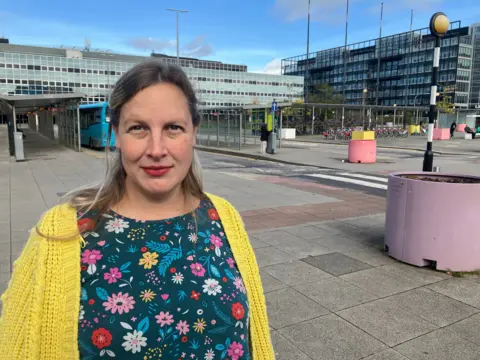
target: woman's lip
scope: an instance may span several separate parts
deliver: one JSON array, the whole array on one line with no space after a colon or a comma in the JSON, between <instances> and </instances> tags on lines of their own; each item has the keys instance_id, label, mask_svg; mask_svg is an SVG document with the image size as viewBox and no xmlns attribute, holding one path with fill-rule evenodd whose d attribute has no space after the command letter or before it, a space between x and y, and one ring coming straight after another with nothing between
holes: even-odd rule
<instances>
[{"instance_id":1,"label":"woman's lip","mask_svg":"<svg viewBox=\"0 0 480 360\"><path fill-rule=\"evenodd\" d=\"M167 174L172 168L173 167L144 167L143 170L147 175L154 177L160 177Z\"/></svg>"}]
</instances>

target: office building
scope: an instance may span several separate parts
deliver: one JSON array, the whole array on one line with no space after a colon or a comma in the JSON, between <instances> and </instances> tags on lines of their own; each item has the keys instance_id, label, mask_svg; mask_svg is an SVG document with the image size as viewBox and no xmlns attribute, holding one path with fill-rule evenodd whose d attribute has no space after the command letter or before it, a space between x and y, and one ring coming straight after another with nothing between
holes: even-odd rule
<instances>
[{"instance_id":1,"label":"office building","mask_svg":"<svg viewBox=\"0 0 480 360\"><path fill-rule=\"evenodd\" d=\"M154 53L150 57L118 54L107 51L93 51L87 47L82 49L70 48L51 48L10 44L7 39L0 39L0 94L9 95L35 95L57 93L85 93L84 103L108 101L108 97L119 77L134 65L151 58L158 58L168 63L177 63L177 58ZM180 58L180 65L187 74L196 89L201 106L206 107L224 107L251 104L271 104L272 100L283 101L294 101L303 98L303 76L289 76L252 73L247 72L247 66L187 58Z\"/></svg>"},{"instance_id":2,"label":"office building","mask_svg":"<svg viewBox=\"0 0 480 360\"><path fill-rule=\"evenodd\" d=\"M309 89L309 94L315 93L317 84L330 84L335 93L343 96L345 103L359 105L363 103L375 105L407 105L411 106L428 105L430 101L431 79L433 60L434 38L427 27L407 32L316 52L309 56L303 55L282 60L282 74L287 75L305 76L305 87ZM451 28L441 42L441 56L439 72L439 83L441 92L451 97L451 101L459 108L471 108L480 103L480 23L462 27L460 21L451 22ZM315 99L321 98L321 94L315 94Z\"/></svg>"}]
</instances>

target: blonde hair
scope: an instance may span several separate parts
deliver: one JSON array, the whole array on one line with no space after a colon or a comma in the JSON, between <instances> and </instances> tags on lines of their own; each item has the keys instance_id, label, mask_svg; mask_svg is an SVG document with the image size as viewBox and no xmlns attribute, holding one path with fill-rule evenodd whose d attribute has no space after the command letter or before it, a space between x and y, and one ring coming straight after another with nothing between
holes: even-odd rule
<instances>
[{"instance_id":1,"label":"blonde hair","mask_svg":"<svg viewBox=\"0 0 480 360\"><path fill-rule=\"evenodd\" d=\"M188 78L181 68L156 60L150 60L136 65L124 74L118 81L110 97L111 120L109 126L107 145L109 145L113 128L119 125L122 106L143 89L159 83L170 83L181 89L187 100L192 120L193 126L198 128L200 121L200 117L197 107L198 101L193 88ZM106 146L106 174L104 180L97 184L87 186L73 190L62 197L61 202L66 203L83 213L94 209L100 214L108 210L114 204L118 203L124 195L126 174L122 164L121 153L116 154L111 152L109 146ZM196 152L193 148L193 159L188 172L181 185L185 194L200 198L204 197L202 169ZM37 233L41 234L37 225Z\"/></svg>"}]
</instances>

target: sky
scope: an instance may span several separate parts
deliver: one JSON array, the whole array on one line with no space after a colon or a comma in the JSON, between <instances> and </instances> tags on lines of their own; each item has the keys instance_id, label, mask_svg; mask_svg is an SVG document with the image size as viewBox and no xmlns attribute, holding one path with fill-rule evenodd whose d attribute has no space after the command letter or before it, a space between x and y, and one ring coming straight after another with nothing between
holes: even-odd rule
<instances>
[{"instance_id":1,"label":"sky","mask_svg":"<svg viewBox=\"0 0 480 360\"><path fill-rule=\"evenodd\" d=\"M54 0L21 0L0 2L0 36L9 38L10 43L25 45L83 47L87 38L92 49L110 50L115 52L148 56L152 51L176 56L176 15L166 8L183 9L189 12L179 14L180 42L180 55L230 63L247 65L250 72L280 73L281 59L306 53L308 0L136 0L88 0L76 1ZM465 25L480 21L480 2L475 0L384 0L383 36L409 30L411 13L413 8L413 29L427 27L432 14L437 11L444 11L452 22L459 20ZM311 0L310 52L343 45L345 40L345 16L347 0ZM380 20L380 0L350 0L348 31L348 42L353 43L378 37Z\"/></svg>"}]
</instances>

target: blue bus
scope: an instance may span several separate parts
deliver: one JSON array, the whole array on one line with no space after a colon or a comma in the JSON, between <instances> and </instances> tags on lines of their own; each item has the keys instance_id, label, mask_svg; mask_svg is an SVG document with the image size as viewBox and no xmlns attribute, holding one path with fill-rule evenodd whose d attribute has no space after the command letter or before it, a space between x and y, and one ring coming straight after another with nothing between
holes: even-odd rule
<instances>
[{"instance_id":1,"label":"blue bus","mask_svg":"<svg viewBox=\"0 0 480 360\"><path fill-rule=\"evenodd\" d=\"M79 105L81 134L81 146L88 146L92 148L105 148L107 145L108 130L110 118L108 102L101 102L99 103ZM115 145L115 137L113 131L112 132L109 147L113 148Z\"/></svg>"}]
</instances>

